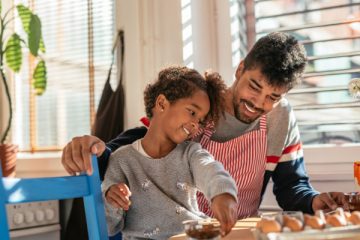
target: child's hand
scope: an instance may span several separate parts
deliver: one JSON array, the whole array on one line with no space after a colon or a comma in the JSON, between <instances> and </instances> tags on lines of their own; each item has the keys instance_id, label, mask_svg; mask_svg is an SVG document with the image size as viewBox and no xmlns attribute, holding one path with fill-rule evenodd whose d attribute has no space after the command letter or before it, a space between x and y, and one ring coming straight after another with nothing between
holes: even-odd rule
<instances>
[{"instance_id":1,"label":"child's hand","mask_svg":"<svg viewBox=\"0 0 360 240\"><path fill-rule=\"evenodd\" d=\"M215 196L212 200L211 207L211 208L215 218L220 222L221 228L221 234L223 237L229 233L235 224L237 220L237 203L235 199L232 195L226 193Z\"/></svg>"},{"instance_id":2,"label":"child's hand","mask_svg":"<svg viewBox=\"0 0 360 240\"><path fill-rule=\"evenodd\" d=\"M118 183L120 184L115 184L111 186L105 194L106 199L113 207L117 208L121 208L128 211L130 204L131 206L131 202L129 198L131 195L131 193L127 185L123 183Z\"/></svg>"}]
</instances>

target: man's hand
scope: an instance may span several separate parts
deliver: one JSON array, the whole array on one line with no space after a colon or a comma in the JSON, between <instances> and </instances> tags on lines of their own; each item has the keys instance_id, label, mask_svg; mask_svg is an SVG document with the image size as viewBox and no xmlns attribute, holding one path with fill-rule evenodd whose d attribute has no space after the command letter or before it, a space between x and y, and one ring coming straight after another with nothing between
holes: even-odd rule
<instances>
[{"instance_id":1,"label":"man's hand","mask_svg":"<svg viewBox=\"0 0 360 240\"><path fill-rule=\"evenodd\" d=\"M75 175L75 173L85 171L90 175L92 174L91 154L96 154L96 156L101 156L104 151L106 147L104 142L98 138L94 136L84 135L86 136L72 138L72 141L67 144L63 150L62 157L62 163L66 171L71 175Z\"/></svg>"},{"instance_id":2,"label":"man's hand","mask_svg":"<svg viewBox=\"0 0 360 240\"><path fill-rule=\"evenodd\" d=\"M314 212L317 210L324 210L325 212L334 210L338 207L342 207L346 210L348 210L348 205L345 199L345 197L344 193L340 192L325 192L327 193L322 193L314 197L312 203L312 208Z\"/></svg>"},{"instance_id":3,"label":"man's hand","mask_svg":"<svg viewBox=\"0 0 360 240\"><path fill-rule=\"evenodd\" d=\"M223 237L229 233L235 224L237 220L237 203L235 199L232 195L226 193L215 196L212 200L211 207L212 212L214 213L214 217L220 222L221 228L221 234Z\"/></svg>"},{"instance_id":4,"label":"man's hand","mask_svg":"<svg viewBox=\"0 0 360 240\"><path fill-rule=\"evenodd\" d=\"M114 207L117 208L121 208L125 210L128 210L131 203L130 199L131 193L127 185L123 183L118 183L120 184L115 184L110 187L107 191L105 195L106 200Z\"/></svg>"}]
</instances>

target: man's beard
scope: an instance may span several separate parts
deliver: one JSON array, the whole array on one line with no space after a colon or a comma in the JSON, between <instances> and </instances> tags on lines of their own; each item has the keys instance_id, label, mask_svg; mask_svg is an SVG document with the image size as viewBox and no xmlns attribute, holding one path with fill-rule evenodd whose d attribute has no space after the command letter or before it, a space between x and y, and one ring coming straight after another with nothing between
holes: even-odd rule
<instances>
[{"instance_id":1,"label":"man's beard","mask_svg":"<svg viewBox=\"0 0 360 240\"><path fill-rule=\"evenodd\" d=\"M244 123L249 124L253 122L261 116L264 112L264 110L263 109L257 108L250 102L244 99L240 99L239 103L234 100L233 101L234 114L236 118L240 121ZM249 118L245 116L240 113L240 104L242 103L246 103L246 105L254 109L259 114L257 117L253 118Z\"/></svg>"}]
</instances>

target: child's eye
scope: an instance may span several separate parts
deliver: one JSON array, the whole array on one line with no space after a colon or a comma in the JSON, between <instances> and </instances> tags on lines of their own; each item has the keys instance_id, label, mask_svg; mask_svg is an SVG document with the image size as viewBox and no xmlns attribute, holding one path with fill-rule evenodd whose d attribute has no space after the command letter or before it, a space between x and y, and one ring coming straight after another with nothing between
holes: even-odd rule
<instances>
[{"instance_id":1,"label":"child's eye","mask_svg":"<svg viewBox=\"0 0 360 240\"><path fill-rule=\"evenodd\" d=\"M191 116L195 116L195 112L190 109L187 109Z\"/></svg>"}]
</instances>

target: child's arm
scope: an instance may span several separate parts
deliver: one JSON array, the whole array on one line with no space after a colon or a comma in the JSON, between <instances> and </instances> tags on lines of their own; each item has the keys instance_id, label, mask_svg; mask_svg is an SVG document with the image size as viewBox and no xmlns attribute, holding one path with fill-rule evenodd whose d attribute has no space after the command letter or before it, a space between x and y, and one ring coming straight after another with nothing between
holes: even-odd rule
<instances>
[{"instance_id":1,"label":"child's arm","mask_svg":"<svg viewBox=\"0 0 360 240\"><path fill-rule=\"evenodd\" d=\"M200 190L209 201L211 200L211 207L215 217L220 221L222 234L223 236L230 232L237 219L236 208L237 210L237 187L233 179L220 162L214 160L213 156L205 150L198 144L193 144L190 151L190 166L196 187Z\"/></svg>"},{"instance_id":2,"label":"child's arm","mask_svg":"<svg viewBox=\"0 0 360 240\"><path fill-rule=\"evenodd\" d=\"M212 200L211 203L211 209L214 214L214 217L220 222L221 226L221 232L222 236L223 236L227 235L235 224L237 220L237 202L235 198L231 195L227 193L226 193L215 196Z\"/></svg>"},{"instance_id":3,"label":"child's arm","mask_svg":"<svg viewBox=\"0 0 360 240\"><path fill-rule=\"evenodd\" d=\"M111 155L109 162L108 168L106 172L104 180L102 184L102 189L103 195L106 214L107 223L109 235L111 236L116 234L122 230L124 226L124 221L125 213L123 208L118 208L113 202L114 197L115 199L119 190L120 193L120 188L117 187L117 191L115 186L117 186L121 183L127 183L125 175L122 170L119 157L116 152ZM125 191L129 189L127 188ZM130 193L130 191L127 192Z\"/></svg>"}]
</instances>

